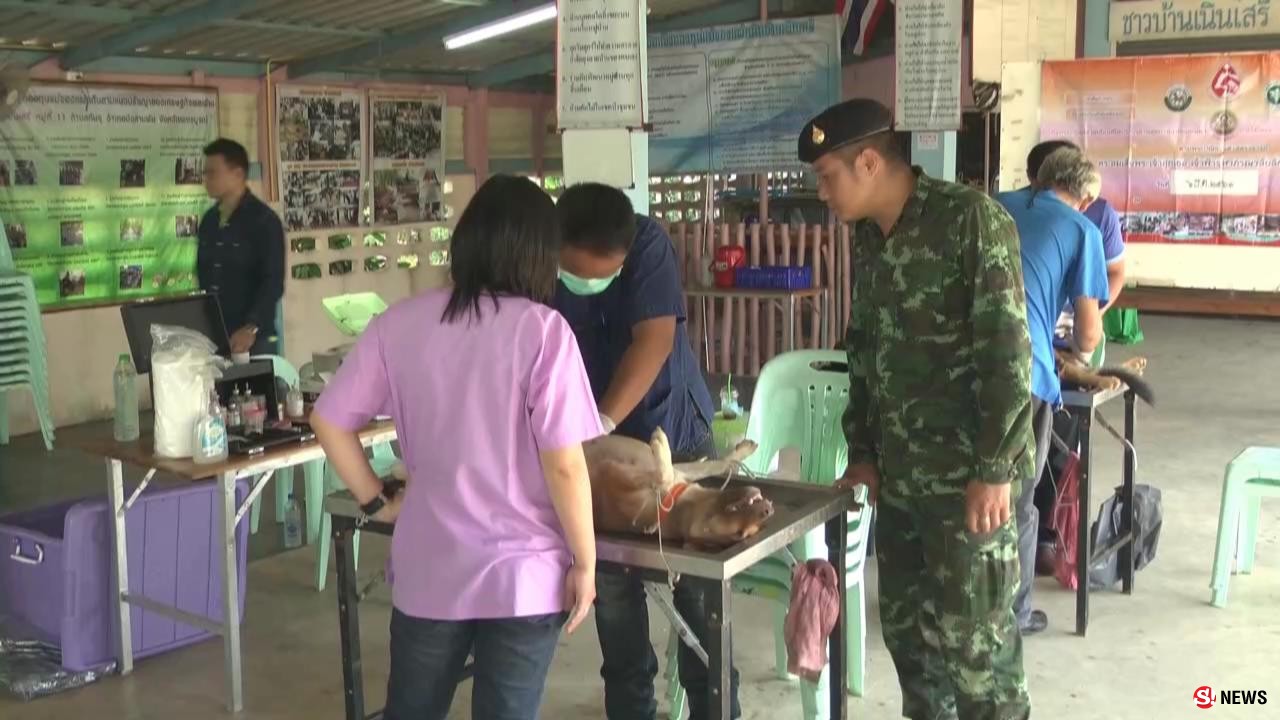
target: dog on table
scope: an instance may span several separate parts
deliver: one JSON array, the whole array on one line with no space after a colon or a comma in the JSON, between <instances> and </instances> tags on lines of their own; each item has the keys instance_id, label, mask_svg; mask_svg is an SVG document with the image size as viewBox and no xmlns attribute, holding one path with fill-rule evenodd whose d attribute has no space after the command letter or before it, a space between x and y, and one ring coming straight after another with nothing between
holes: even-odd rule
<instances>
[{"instance_id":1,"label":"dog on table","mask_svg":"<svg viewBox=\"0 0 1280 720\"><path fill-rule=\"evenodd\" d=\"M591 482L595 526L597 530L614 533L651 535L660 532L663 541L698 549L716 550L731 546L755 535L773 514L773 504L755 487L742 485L724 489L701 486L695 481L718 476L726 477L757 448L754 442L742 441L725 459L673 464L668 439L659 427L648 444L619 435L604 435L583 444Z\"/></svg>"},{"instance_id":2,"label":"dog on table","mask_svg":"<svg viewBox=\"0 0 1280 720\"><path fill-rule=\"evenodd\" d=\"M654 535L660 530L664 542L705 550L720 550L754 536L773 513L773 504L755 487L741 485L725 489L700 486L696 481L705 478L726 477L757 448L754 442L742 441L725 459L673 464L667 435L660 428L655 430L649 444L619 435L604 435L583 444L591 484L594 522L597 531L625 534ZM393 479L404 482L409 478L403 462L397 462L390 471Z\"/></svg>"},{"instance_id":3,"label":"dog on table","mask_svg":"<svg viewBox=\"0 0 1280 720\"><path fill-rule=\"evenodd\" d=\"M1113 390L1127 385L1140 398L1149 405L1155 406L1155 395L1152 387L1143 376L1147 362L1146 358L1140 357L1131 358L1116 366L1108 366L1092 368L1087 361L1075 353L1059 347L1055 347L1056 364L1059 376L1064 385L1073 386L1089 392Z\"/></svg>"}]
</instances>

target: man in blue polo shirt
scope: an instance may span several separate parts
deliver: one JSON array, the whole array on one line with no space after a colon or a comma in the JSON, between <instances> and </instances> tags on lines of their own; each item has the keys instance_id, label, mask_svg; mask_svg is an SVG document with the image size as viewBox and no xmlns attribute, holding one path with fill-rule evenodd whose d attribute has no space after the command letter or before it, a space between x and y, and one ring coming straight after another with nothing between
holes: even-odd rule
<instances>
[{"instance_id":1,"label":"man in blue polo shirt","mask_svg":"<svg viewBox=\"0 0 1280 720\"><path fill-rule=\"evenodd\" d=\"M1033 187L999 195L997 199L1013 217L1019 233L1033 360L1031 377L1036 448L1036 480L1041 476L1047 456L1052 415L1061 403L1061 390L1054 357L1054 329L1061 309L1069 303L1074 310L1073 344L1084 352L1092 352L1102 338L1101 308L1107 301L1109 293L1101 233L1081 212L1097 198L1101 182L1097 169L1078 149L1067 147L1056 150L1045 159ZM1038 530L1038 513L1034 504L1036 482L1027 483L1019 495L1016 506L1019 534L1021 580L1014 606L1023 634L1039 632L1047 627L1047 615L1031 609L1030 597L1033 583Z\"/></svg>"},{"instance_id":2,"label":"man in blue polo shirt","mask_svg":"<svg viewBox=\"0 0 1280 720\"><path fill-rule=\"evenodd\" d=\"M637 215L621 190L600 184L579 184L567 189L557 203L563 237L555 306L573 327L606 431L648 442L655 428L664 428L677 463L716 455L711 429L712 399L694 354L687 331L684 296L674 246L666 232L649 218ZM638 577L599 574L595 615L602 650L607 720L654 720L657 708L653 684L659 667L650 640L644 590ZM679 679L687 692L691 720L707 718L707 668L684 644L680 644ZM703 597L687 584L676 583L674 604L699 638L706 642L707 620ZM732 674L732 717L739 717L736 668Z\"/></svg>"}]
</instances>

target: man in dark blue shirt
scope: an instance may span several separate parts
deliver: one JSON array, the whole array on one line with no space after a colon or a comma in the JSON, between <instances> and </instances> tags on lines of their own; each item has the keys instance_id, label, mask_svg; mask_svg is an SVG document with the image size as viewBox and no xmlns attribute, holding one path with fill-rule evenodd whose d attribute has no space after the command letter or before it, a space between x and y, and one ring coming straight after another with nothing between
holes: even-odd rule
<instances>
[{"instance_id":1,"label":"man in dark blue shirt","mask_svg":"<svg viewBox=\"0 0 1280 720\"><path fill-rule=\"evenodd\" d=\"M220 137L205 148L204 183L209 196L218 203L204 214L198 229L197 274L200 288L218 297L230 337L232 353L278 354L279 342L276 320L277 306L284 292L284 232L282 223L274 211L250 192L247 186L248 154L244 147L233 140Z\"/></svg>"},{"instance_id":2,"label":"man in dark blue shirt","mask_svg":"<svg viewBox=\"0 0 1280 720\"><path fill-rule=\"evenodd\" d=\"M620 190L596 183L571 186L557 202L564 239L555 305L573 327L606 430L647 442L655 428L661 427L668 436L676 463L715 455L715 446L711 430L712 400L689 340L681 278L673 244L666 232L649 218L636 215L629 200ZM654 682L659 666L650 641L645 593L638 578L601 574L597 580L596 620L601 644L608 720L652 720L656 714ZM688 693L691 720L706 718L707 667L682 643L679 658L680 681ZM674 603L700 639L707 638L704 599L689 585L677 584ZM737 700L738 674L732 674L732 717L740 716Z\"/></svg>"}]
</instances>

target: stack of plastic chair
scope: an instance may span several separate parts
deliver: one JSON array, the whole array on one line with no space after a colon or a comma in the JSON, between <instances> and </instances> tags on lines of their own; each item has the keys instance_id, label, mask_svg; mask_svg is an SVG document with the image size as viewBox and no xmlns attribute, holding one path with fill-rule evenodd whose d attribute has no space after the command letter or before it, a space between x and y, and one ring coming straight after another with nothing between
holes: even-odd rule
<instances>
[{"instance_id":1,"label":"stack of plastic chair","mask_svg":"<svg viewBox=\"0 0 1280 720\"><path fill-rule=\"evenodd\" d=\"M325 471L323 481L313 482L309 475L306 482L305 499L307 517L308 539L317 539L316 585L317 591L323 591L326 586L331 545L331 516L322 510L325 494L343 489L343 485L330 465ZM349 337L359 337L373 318L387 310L388 305L377 293L365 292L339 295L324 298L321 303L327 315L343 334ZM391 443L382 443L371 448L371 465L376 475L386 478L398 460ZM358 565L360 532L356 532L353 537L352 551Z\"/></svg>"},{"instance_id":2,"label":"stack of plastic chair","mask_svg":"<svg viewBox=\"0 0 1280 720\"><path fill-rule=\"evenodd\" d=\"M52 451L54 434L47 368L47 350L33 281L30 276L17 272L14 268L7 238L0 226L0 445L8 444L9 436L7 401L13 390L28 390L33 401L46 449Z\"/></svg>"},{"instance_id":3,"label":"stack of plastic chair","mask_svg":"<svg viewBox=\"0 0 1280 720\"><path fill-rule=\"evenodd\" d=\"M1261 501L1264 496L1280 497L1280 447L1247 447L1229 463L1225 471L1214 561L1211 582L1211 605L1221 608L1227 605L1228 586L1231 573L1250 574L1253 570L1261 510Z\"/></svg>"},{"instance_id":4,"label":"stack of plastic chair","mask_svg":"<svg viewBox=\"0 0 1280 720\"><path fill-rule=\"evenodd\" d=\"M751 471L762 475L775 469L780 451L795 448L801 455L800 481L829 486L844 473L849 458L841 420L848 403L849 383L845 353L838 351L799 351L781 354L764 365L750 409L747 437L759 445L746 464ZM783 625L790 599L792 562L828 557L824 529L817 528L791 547L791 557L784 554L765 559L734 580L734 592L770 598L778 603L775 618L775 660L778 677L788 679ZM848 590L846 607L848 688L859 698L864 692L866 631L864 576L867 538L871 521L870 505L864 502L860 510L849 513L845 583ZM805 720L829 718L829 669L816 684L802 680L802 703ZM669 645L666 675L671 717L682 717L685 697L677 679L675 643L680 642L673 632Z\"/></svg>"}]
</instances>

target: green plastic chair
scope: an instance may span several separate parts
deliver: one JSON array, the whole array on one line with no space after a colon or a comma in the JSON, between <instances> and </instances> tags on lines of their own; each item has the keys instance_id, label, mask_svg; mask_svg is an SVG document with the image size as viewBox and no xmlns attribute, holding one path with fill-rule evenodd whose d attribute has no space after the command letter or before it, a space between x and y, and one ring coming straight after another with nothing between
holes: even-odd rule
<instances>
[{"instance_id":1,"label":"green plastic chair","mask_svg":"<svg viewBox=\"0 0 1280 720\"><path fill-rule=\"evenodd\" d=\"M0 446L9 443L8 401L11 391L27 390L32 398L43 440L48 451L53 449L54 427L47 369L47 350L33 282L29 276L12 270L7 241L0 234L0 246L5 252L5 257L0 259Z\"/></svg>"},{"instance_id":2,"label":"green plastic chair","mask_svg":"<svg viewBox=\"0 0 1280 720\"><path fill-rule=\"evenodd\" d=\"M1228 464L1224 476L1215 554L1211 582L1211 605L1221 608L1227 605L1228 586L1231 573L1250 574L1253 570L1262 499L1266 496L1280 497L1280 447L1247 447Z\"/></svg>"},{"instance_id":3,"label":"green plastic chair","mask_svg":"<svg viewBox=\"0 0 1280 720\"><path fill-rule=\"evenodd\" d=\"M333 323L346 335L352 337L359 336L373 318L387 310L389 305L375 292L361 292L327 297L322 300L322 306Z\"/></svg>"},{"instance_id":4,"label":"green plastic chair","mask_svg":"<svg viewBox=\"0 0 1280 720\"><path fill-rule=\"evenodd\" d=\"M331 466L326 466L325 483L322 489L313 488L312 484L308 483L306 501L309 528L314 527L317 538L316 585L317 591L324 591L327 580L332 539L331 532L331 515L323 510L323 501L325 494L344 489L343 485ZM399 459L395 454L392 443L383 443L371 447L371 465L376 475L384 477L390 474L392 468ZM352 548L353 557L358 568L360 532L356 531L353 535Z\"/></svg>"},{"instance_id":5,"label":"green plastic chair","mask_svg":"<svg viewBox=\"0 0 1280 720\"><path fill-rule=\"evenodd\" d=\"M843 474L849 460L841 420L848 403L849 380L844 352L819 350L783 353L768 362L762 370L750 409L746 436L759 445L746 464L751 471L764 475L776 469L779 452L788 447L799 451L801 460L800 481L829 486ZM848 685L852 694L861 698L865 688L866 605L864 576L867 539L871 522L871 506L864 502L861 510L848 514L847 568L844 580L848 589L846 609ZM775 666L779 678L789 679L783 626L791 594L791 557L773 556L760 562L734 580L734 592L770 598L777 603L775 615ZM818 684L802 681L802 703L805 720L829 717L829 670L824 672ZM667 680L671 717L682 717L685 697L677 680L676 645L680 640L673 634L668 646ZM824 533L819 527L790 547L797 561L828 557Z\"/></svg>"},{"instance_id":6,"label":"green plastic chair","mask_svg":"<svg viewBox=\"0 0 1280 720\"><path fill-rule=\"evenodd\" d=\"M294 467L278 470L273 477L275 484L275 518L277 525L284 522L288 504L293 496L296 476ZM299 383L299 373L287 359L276 355L258 355L251 358L253 360L270 360L273 365L273 374L291 388ZM323 482L325 462L321 458L302 465L305 486L318 485ZM261 494L252 505L250 520L250 532L256 534L260 526ZM307 542L314 542L314 534L308 534ZM308 503L308 512L310 512L310 503Z\"/></svg>"}]
</instances>

